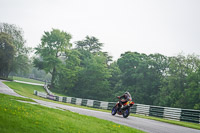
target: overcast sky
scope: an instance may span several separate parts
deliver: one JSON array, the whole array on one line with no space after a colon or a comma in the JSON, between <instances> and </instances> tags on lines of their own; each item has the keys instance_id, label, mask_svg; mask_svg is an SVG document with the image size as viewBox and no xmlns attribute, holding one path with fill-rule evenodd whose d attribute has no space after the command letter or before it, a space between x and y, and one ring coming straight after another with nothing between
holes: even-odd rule
<instances>
[{"instance_id":1,"label":"overcast sky","mask_svg":"<svg viewBox=\"0 0 200 133\"><path fill-rule=\"evenodd\" d=\"M27 42L27 46L32 47L36 47L40 42L41 37L45 31L51 31L52 28L57 28L71 34L73 38L71 42L85 39L86 35L97 37L104 45L103 50L109 53L109 55L113 56L115 60L119 58L121 54L127 51L137 52L149 54L158 53L169 56L174 56L181 52L188 54L194 53L200 55L200 0L0 0L0 22L5 22L10 24L14 24L23 29L24 33L24 37Z\"/></svg>"}]
</instances>

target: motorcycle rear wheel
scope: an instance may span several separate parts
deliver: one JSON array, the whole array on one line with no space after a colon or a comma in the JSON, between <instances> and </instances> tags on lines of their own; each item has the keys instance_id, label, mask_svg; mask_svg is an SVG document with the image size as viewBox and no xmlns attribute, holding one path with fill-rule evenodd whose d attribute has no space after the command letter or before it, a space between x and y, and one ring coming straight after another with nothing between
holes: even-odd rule
<instances>
[{"instance_id":1,"label":"motorcycle rear wheel","mask_svg":"<svg viewBox=\"0 0 200 133\"><path fill-rule=\"evenodd\" d=\"M112 110L111 114L114 115L117 113L117 109L116 106L112 108Z\"/></svg>"}]
</instances>

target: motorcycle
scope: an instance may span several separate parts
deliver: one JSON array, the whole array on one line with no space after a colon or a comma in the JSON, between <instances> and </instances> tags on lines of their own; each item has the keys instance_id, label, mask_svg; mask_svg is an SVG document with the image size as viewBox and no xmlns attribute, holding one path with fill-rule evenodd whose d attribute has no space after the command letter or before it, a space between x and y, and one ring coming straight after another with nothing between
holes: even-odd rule
<instances>
[{"instance_id":1,"label":"motorcycle","mask_svg":"<svg viewBox=\"0 0 200 133\"><path fill-rule=\"evenodd\" d=\"M121 100L121 98L112 109L111 115L112 113L113 117L116 113L119 115L123 115L124 118L127 118L128 117L130 113L130 109L134 104L135 103L131 100L133 99L129 99L129 101L123 104L122 104L121 108L119 105Z\"/></svg>"}]
</instances>

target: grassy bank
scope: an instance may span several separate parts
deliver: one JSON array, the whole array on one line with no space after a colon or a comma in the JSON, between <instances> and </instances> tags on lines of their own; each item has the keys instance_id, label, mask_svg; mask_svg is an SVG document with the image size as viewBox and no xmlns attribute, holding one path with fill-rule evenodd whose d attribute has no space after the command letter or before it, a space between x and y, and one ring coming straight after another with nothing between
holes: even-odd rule
<instances>
[{"instance_id":1,"label":"grassy bank","mask_svg":"<svg viewBox=\"0 0 200 133\"><path fill-rule=\"evenodd\" d=\"M23 103L16 101L16 97L0 94L0 129L1 133L5 133L12 132L20 133L27 132L32 133L39 132L52 133L57 132L62 133L66 132L71 133L94 133L98 132L100 133L121 132L133 133L131 132L138 133L143 133L143 132L135 129L120 125L104 120L99 119L97 118L86 116L71 112L67 111L63 111L49 108L38 105L35 105L27 103ZM27 99L20 98L20 100L28 101L27 100Z\"/></svg>"},{"instance_id":2,"label":"grassy bank","mask_svg":"<svg viewBox=\"0 0 200 133\"><path fill-rule=\"evenodd\" d=\"M5 84L6 84L11 88L15 90L15 91L21 95L33 98L42 100L46 101L53 102L61 104L73 106L83 108L94 110L106 112L111 112L108 110L104 110L92 108L87 107L83 106L80 106L72 104L60 102L54 101L47 99L46 99L33 95L33 91L36 90L43 92L44 92L44 91L43 87L39 86L23 84L21 83L9 82L5 82ZM200 124L191 123L187 122L171 120L164 119L156 117L146 116L135 114L131 114L132 116L148 119L164 122L177 125L183 126L191 128L198 129L200 130Z\"/></svg>"},{"instance_id":3,"label":"grassy bank","mask_svg":"<svg viewBox=\"0 0 200 133\"><path fill-rule=\"evenodd\" d=\"M31 79L20 77L13 76L13 80L24 81L25 82L36 83L40 84L44 84L46 83L38 80ZM60 96L67 96L63 94L62 95L60 91L52 90L50 90L54 93L53 94Z\"/></svg>"}]
</instances>

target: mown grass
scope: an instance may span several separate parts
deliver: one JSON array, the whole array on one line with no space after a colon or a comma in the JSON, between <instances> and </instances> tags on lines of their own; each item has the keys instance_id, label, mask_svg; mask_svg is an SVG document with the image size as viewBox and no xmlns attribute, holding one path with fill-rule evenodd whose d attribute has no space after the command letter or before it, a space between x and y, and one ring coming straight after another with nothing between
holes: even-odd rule
<instances>
[{"instance_id":1,"label":"mown grass","mask_svg":"<svg viewBox=\"0 0 200 133\"><path fill-rule=\"evenodd\" d=\"M13 80L15 80L27 82L36 83L40 84L44 84L44 82L37 80L31 79L20 77L13 76Z\"/></svg>"},{"instance_id":2,"label":"mown grass","mask_svg":"<svg viewBox=\"0 0 200 133\"><path fill-rule=\"evenodd\" d=\"M15 80L27 82L34 83L44 84L46 83L38 80L31 79L20 77L13 76L13 80ZM52 90L50 90L54 93L53 94L60 96L67 96L63 94L62 95L60 91Z\"/></svg>"},{"instance_id":3,"label":"mown grass","mask_svg":"<svg viewBox=\"0 0 200 133\"><path fill-rule=\"evenodd\" d=\"M143 131L138 130L128 127L114 123L109 121L103 120L93 117L78 114L73 112L67 111L63 111L42 106L38 105L35 105L27 103L22 103L14 100L12 100L16 98L13 96L9 96L4 94L0 94L0 132L3 133L12 133L10 132L21 133L25 132L34 133L38 132L53 133L108 133L114 132L123 133L123 132L130 133L143 133ZM20 99L25 101L28 99Z\"/></svg>"},{"instance_id":4,"label":"mown grass","mask_svg":"<svg viewBox=\"0 0 200 133\"><path fill-rule=\"evenodd\" d=\"M29 97L42 100L46 101L51 102L67 105L76 107L88 109L93 110L106 112L110 112L109 110L105 110L92 108L84 106L82 106L66 103L54 101L47 99L43 98L33 95L33 91L36 90L41 91L39 92L44 92L44 91L43 87L32 85L28 85L20 83L10 82L3 82L7 85L21 95L28 97ZM191 128L198 129L200 130L200 124L193 123L180 121L170 120L156 117L140 115L138 114L131 114L131 116L143 118L148 119L164 122L168 123L182 126Z\"/></svg>"}]
</instances>

